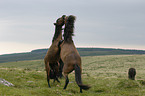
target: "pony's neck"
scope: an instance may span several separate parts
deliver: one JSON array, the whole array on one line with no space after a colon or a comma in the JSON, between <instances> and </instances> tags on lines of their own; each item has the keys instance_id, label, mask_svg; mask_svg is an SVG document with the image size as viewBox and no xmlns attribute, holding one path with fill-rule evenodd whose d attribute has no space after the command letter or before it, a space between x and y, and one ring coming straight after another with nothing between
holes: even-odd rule
<instances>
[{"instance_id":1,"label":"pony's neck","mask_svg":"<svg viewBox=\"0 0 145 96\"><path fill-rule=\"evenodd\" d=\"M56 40L61 40L62 38L62 26L57 26L57 24L55 28L55 32L52 42L54 42Z\"/></svg>"}]
</instances>

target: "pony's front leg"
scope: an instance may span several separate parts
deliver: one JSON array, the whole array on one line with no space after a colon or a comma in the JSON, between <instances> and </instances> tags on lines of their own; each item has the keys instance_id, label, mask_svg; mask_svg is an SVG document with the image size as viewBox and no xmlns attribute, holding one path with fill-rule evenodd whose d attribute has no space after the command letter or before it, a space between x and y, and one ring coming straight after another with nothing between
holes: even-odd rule
<instances>
[{"instance_id":1,"label":"pony's front leg","mask_svg":"<svg viewBox=\"0 0 145 96\"><path fill-rule=\"evenodd\" d=\"M56 81L60 83L60 81L58 79L59 75L59 71L60 65L58 61L55 65L55 70L54 68L55 72L54 70L55 75L55 79L53 80L58 80Z\"/></svg>"},{"instance_id":2,"label":"pony's front leg","mask_svg":"<svg viewBox=\"0 0 145 96\"><path fill-rule=\"evenodd\" d=\"M63 74L65 78L65 85L63 89L66 89L69 82L68 75L69 74L64 74L63 72Z\"/></svg>"},{"instance_id":3,"label":"pony's front leg","mask_svg":"<svg viewBox=\"0 0 145 96\"><path fill-rule=\"evenodd\" d=\"M57 82L60 83L60 80L59 82L58 77L56 77Z\"/></svg>"},{"instance_id":4,"label":"pony's front leg","mask_svg":"<svg viewBox=\"0 0 145 96\"><path fill-rule=\"evenodd\" d=\"M53 82L54 84L56 79L59 84L60 82L58 79L58 77L56 77Z\"/></svg>"},{"instance_id":5,"label":"pony's front leg","mask_svg":"<svg viewBox=\"0 0 145 96\"><path fill-rule=\"evenodd\" d=\"M59 77L62 78L63 77L62 72L62 71L64 64L63 62L60 58L59 63Z\"/></svg>"},{"instance_id":6,"label":"pony's front leg","mask_svg":"<svg viewBox=\"0 0 145 96\"><path fill-rule=\"evenodd\" d=\"M80 88L80 93L82 93L82 88Z\"/></svg>"}]
</instances>

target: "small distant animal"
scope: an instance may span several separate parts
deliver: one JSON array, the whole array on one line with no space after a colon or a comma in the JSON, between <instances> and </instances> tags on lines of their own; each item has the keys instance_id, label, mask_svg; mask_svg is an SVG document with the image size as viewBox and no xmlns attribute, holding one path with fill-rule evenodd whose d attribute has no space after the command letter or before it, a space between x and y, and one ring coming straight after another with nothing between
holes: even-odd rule
<instances>
[{"instance_id":1,"label":"small distant animal","mask_svg":"<svg viewBox=\"0 0 145 96\"><path fill-rule=\"evenodd\" d=\"M128 78L132 80L135 80L136 70L135 68L130 68L128 72Z\"/></svg>"}]
</instances>

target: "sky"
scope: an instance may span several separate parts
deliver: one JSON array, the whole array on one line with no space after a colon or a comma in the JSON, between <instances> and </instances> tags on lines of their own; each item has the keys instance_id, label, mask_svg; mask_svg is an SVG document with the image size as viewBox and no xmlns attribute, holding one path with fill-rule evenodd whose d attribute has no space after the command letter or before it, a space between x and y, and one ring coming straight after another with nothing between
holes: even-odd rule
<instances>
[{"instance_id":1,"label":"sky","mask_svg":"<svg viewBox=\"0 0 145 96\"><path fill-rule=\"evenodd\" d=\"M55 27L53 24L56 20L63 15L68 15L66 16L72 15L76 16L74 35L73 39L76 47L88 47L111 48L128 49L132 49L145 50L145 10L144 12L145 6L145 0L0 0L0 54L4 54L24 52L28 52L35 49L48 48L51 44L55 29Z\"/></svg>"}]
</instances>

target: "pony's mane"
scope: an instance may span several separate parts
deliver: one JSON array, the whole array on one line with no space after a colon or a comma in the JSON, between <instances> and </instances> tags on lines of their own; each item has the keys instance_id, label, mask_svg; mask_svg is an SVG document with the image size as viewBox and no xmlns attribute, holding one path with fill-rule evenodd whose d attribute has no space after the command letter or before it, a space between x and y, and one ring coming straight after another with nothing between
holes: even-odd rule
<instances>
[{"instance_id":1,"label":"pony's mane","mask_svg":"<svg viewBox=\"0 0 145 96\"><path fill-rule=\"evenodd\" d=\"M67 18L67 19L64 31L63 38L64 36L64 41L70 42L71 40L72 42L72 36L74 36L74 26L75 16L71 15Z\"/></svg>"},{"instance_id":2,"label":"pony's mane","mask_svg":"<svg viewBox=\"0 0 145 96\"><path fill-rule=\"evenodd\" d=\"M55 32L54 36L52 40L53 43L55 39L56 40L62 31L62 26L59 26L55 25Z\"/></svg>"}]
</instances>

